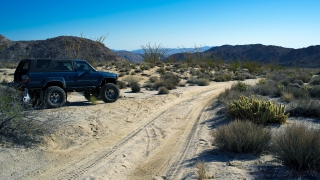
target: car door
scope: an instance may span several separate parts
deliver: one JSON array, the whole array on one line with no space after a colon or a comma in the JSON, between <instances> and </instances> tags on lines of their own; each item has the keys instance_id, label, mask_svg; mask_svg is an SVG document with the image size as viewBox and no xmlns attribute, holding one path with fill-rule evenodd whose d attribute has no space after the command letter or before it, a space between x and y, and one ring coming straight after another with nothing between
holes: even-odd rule
<instances>
[{"instance_id":1,"label":"car door","mask_svg":"<svg viewBox=\"0 0 320 180\"><path fill-rule=\"evenodd\" d=\"M87 62L83 61L76 61L75 64L75 68L76 66L78 76L77 77L77 87L80 88L84 87L84 88L88 87L87 88L95 87L100 83L98 79L99 75L98 72L93 69Z\"/></svg>"},{"instance_id":2,"label":"car door","mask_svg":"<svg viewBox=\"0 0 320 180\"><path fill-rule=\"evenodd\" d=\"M56 73L56 76L59 77L63 77L65 81L67 90L68 89L72 89L76 88L77 82L77 72L76 72L74 67L72 63L72 61L55 61L55 63L53 66L52 72Z\"/></svg>"}]
</instances>

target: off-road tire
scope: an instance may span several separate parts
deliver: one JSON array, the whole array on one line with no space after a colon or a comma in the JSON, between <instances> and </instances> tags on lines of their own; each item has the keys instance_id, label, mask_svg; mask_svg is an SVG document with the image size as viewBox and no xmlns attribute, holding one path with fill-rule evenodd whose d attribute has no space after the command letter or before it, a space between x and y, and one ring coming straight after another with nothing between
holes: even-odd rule
<instances>
[{"instance_id":1,"label":"off-road tire","mask_svg":"<svg viewBox=\"0 0 320 180\"><path fill-rule=\"evenodd\" d=\"M66 95L65 91L61 88L57 86L50 86L52 87L48 87L45 91L44 102L45 108L55 108L60 107L64 105L66 101Z\"/></svg>"},{"instance_id":2,"label":"off-road tire","mask_svg":"<svg viewBox=\"0 0 320 180\"><path fill-rule=\"evenodd\" d=\"M104 85L103 85L101 89L100 90L100 98L106 103L115 102L118 98L120 93L118 88L115 84L109 83Z\"/></svg>"}]
</instances>

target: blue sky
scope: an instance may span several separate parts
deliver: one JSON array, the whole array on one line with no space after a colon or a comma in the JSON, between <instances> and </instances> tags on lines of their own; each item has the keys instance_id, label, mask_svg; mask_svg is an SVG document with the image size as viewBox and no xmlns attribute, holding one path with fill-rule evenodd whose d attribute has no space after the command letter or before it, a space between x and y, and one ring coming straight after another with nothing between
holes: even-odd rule
<instances>
[{"instance_id":1,"label":"blue sky","mask_svg":"<svg viewBox=\"0 0 320 180\"><path fill-rule=\"evenodd\" d=\"M108 48L120 50L131 50L140 49L142 45L151 44L160 44L169 48L203 46L218 46L228 44L232 45L255 44L274 45L292 48L301 48L320 44L320 0L144 0L122 0L117 1L103 0L90 1L78 0L57 0L53 1L47 0L29 0L17 1L2 0L0 4L1 8L0 15L0 34L11 40L42 40L63 35L82 36L92 39L96 39L103 35L108 35L104 42Z\"/></svg>"}]
</instances>

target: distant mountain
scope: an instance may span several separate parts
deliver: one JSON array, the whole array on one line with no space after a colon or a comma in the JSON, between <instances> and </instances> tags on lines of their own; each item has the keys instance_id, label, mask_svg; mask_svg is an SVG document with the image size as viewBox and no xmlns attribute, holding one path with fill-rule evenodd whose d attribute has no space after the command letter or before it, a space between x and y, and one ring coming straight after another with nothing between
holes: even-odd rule
<instances>
[{"instance_id":1,"label":"distant mountain","mask_svg":"<svg viewBox=\"0 0 320 180\"><path fill-rule=\"evenodd\" d=\"M116 50L112 49L112 51L116 53L119 56L129 61L130 62L139 63L143 61L144 55L144 50L142 49L132 50L134 51ZM165 58L173 54L184 52L202 52L211 48L210 46L205 46L198 49L192 48L167 48L167 53L165 54Z\"/></svg>"},{"instance_id":2,"label":"distant mountain","mask_svg":"<svg viewBox=\"0 0 320 180\"><path fill-rule=\"evenodd\" d=\"M83 59L87 60L94 59L99 62L104 61L119 61L122 59L118 56L103 44L99 42L84 38L77 37L71 36L61 36L44 40L26 41L11 41L0 34L0 62L4 62L9 61L16 62L24 58L60 58L79 59Z\"/></svg>"},{"instance_id":3,"label":"distant mountain","mask_svg":"<svg viewBox=\"0 0 320 180\"><path fill-rule=\"evenodd\" d=\"M135 53L128 51L121 50L119 51L114 51L118 56L123 58L132 63L141 63L143 61L144 57L144 55L142 54Z\"/></svg>"},{"instance_id":4,"label":"distant mountain","mask_svg":"<svg viewBox=\"0 0 320 180\"><path fill-rule=\"evenodd\" d=\"M320 45L307 47L307 48L296 49L290 48L286 48L278 46L268 46L260 44L252 44L248 45L236 45L234 46L230 45L226 45L213 47L201 53L200 52L201 57L213 59L221 59L227 62L233 60L235 61L239 59L244 60L254 61L262 63L277 63L280 65L289 66L312 67L320 67ZM187 59L184 53L179 53L170 56L169 58L174 61Z\"/></svg>"}]
</instances>

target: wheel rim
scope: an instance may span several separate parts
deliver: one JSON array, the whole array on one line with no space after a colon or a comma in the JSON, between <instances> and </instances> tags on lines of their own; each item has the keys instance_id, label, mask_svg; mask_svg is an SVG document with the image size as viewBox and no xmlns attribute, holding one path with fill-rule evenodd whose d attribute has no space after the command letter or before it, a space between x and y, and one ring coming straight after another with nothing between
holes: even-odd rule
<instances>
[{"instance_id":1,"label":"wheel rim","mask_svg":"<svg viewBox=\"0 0 320 180\"><path fill-rule=\"evenodd\" d=\"M58 104L59 103L61 98L59 94L54 92L54 94L53 92L50 96L50 102L55 103L53 104Z\"/></svg>"},{"instance_id":2,"label":"wheel rim","mask_svg":"<svg viewBox=\"0 0 320 180\"><path fill-rule=\"evenodd\" d=\"M112 89L108 89L110 90L106 91L106 96L110 99L114 99L114 98L116 94L116 92Z\"/></svg>"}]
</instances>

